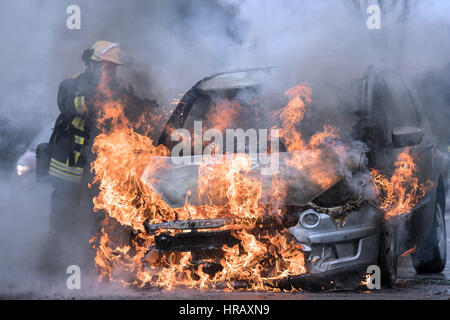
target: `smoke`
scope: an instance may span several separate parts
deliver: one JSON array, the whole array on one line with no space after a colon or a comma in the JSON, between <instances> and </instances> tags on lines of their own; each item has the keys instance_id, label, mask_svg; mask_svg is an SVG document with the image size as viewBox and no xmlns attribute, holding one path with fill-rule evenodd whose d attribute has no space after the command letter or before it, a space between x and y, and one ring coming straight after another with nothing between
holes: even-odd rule
<instances>
[{"instance_id":1,"label":"smoke","mask_svg":"<svg viewBox=\"0 0 450 320\"><path fill-rule=\"evenodd\" d=\"M0 53L0 165L9 169L34 135L57 115L56 96L59 82L83 70L81 53L96 40L118 41L134 60L132 66L122 67L121 76L133 84L139 97L155 98L161 106L171 110L170 101L186 91L201 78L220 71L265 66L282 66L289 70L285 75L292 81L326 81L330 83L340 83L352 78L361 78L367 64L382 63L399 69L411 77L421 75L425 81L430 73L438 84L448 70L450 47L448 40L450 27L447 15L450 4L445 0L365 1L285 1L281 4L272 0L118 1L91 1L85 0L41 1L9 0L0 3L0 38L2 42ZM23 188L11 189L10 172L5 172L0 183L1 199L1 228L0 291L4 291L8 282L26 286L26 275L30 277L36 251L32 249L48 225L49 191L38 193L35 188L25 192ZM433 97L439 96L439 106L433 109L434 114L442 113L445 117L435 118L434 128L437 135L446 134L447 141L449 113L444 89L432 85ZM369 30L366 26L367 6L378 2L382 9L382 30ZM66 29L66 7L74 4L81 7L81 30ZM334 95L322 97L331 111ZM12 200L17 193L24 197L19 203ZM346 128L349 122L343 119L342 126Z\"/></svg>"},{"instance_id":2,"label":"smoke","mask_svg":"<svg viewBox=\"0 0 450 320\"><path fill-rule=\"evenodd\" d=\"M0 29L3 43L0 59L2 73L1 82L1 101L2 117L16 123L39 123L57 112L55 101L58 82L84 69L80 56L83 50L99 39L118 41L134 60L133 66L121 69L142 96L157 98L159 103L169 108L170 99L179 96L202 77L216 72L242 68L266 66L287 66L301 77L308 79L324 75L329 66L340 66L342 76L361 77L365 67L370 63L385 63L412 75L432 69L439 69L447 64L450 49L446 42L449 30L446 14L449 5L442 1L380 1L382 30L368 30L365 23L369 15L365 11L368 5L378 1L338 1L328 2L306 1L287 1L282 6L272 1L233 0L199 1L109 1L51 1L29 2L21 0L2 2ZM81 10L81 30L68 30L65 25L67 17L66 8L73 4L79 5Z\"/></svg>"}]
</instances>

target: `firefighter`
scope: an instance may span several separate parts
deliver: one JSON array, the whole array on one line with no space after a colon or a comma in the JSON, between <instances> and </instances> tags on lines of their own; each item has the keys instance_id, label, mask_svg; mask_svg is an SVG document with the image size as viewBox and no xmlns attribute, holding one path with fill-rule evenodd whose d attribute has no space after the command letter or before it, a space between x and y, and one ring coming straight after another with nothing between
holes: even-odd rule
<instances>
[{"instance_id":1,"label":"firefighter","mask_svg":"<svg viewBox=\"0 0 450 320\"><path fill-rule=\"evenodd\" d=\"M87 188L89 178L85 178L89 172L89 161L90 147L95 136L95 103L96 89L101 79L102 73L108 73L108 78L114 79L117 66L121 65L121 50L119 44L106 41L97 41L88 49L83 52L82 59L86 65L86 70L70 79L62 81L58 91L57 102L60 113L56 121L48 149L49 157L48 175L53 188L51 199L50 230L40 261L40 270L50 274L64 272L69 265L78 264L73 258L75 253L67 251L73 248L73 238L74 228L79 217L79 212L82 190Z\"/></svg>"},{"instance_id":2,"label":"firefighter","mask_svg":"<svg viewBox=\"0 0 450 320\"><path fill-rule=\"evenodd\" d=\"M96 185L92 184L93 174L90 169L90 164L95 158L91 150L95 138L99 131L96 120L97 108L101 108L102 95L96 90L103 77L112 94L126 106L124 113L131 123L136 123L136 132L140 132L138 124L143 115L147 122L161 111L155 100L137 98L131 85L126 88L117 80L116 71L123 61L123 55L119 44L106 41L96 41L90 49L83 51L82 58L86 65L86 71L62 82L59 87L57 101L60 114L56 121L53 134L49 144L44 144L43 148L37 147L37 167L46 174L37 172L38 180L46 181L50 180L54 188L51 199L50 230L40 261L40 270L51 275L61 271L65 275L66 267L72 264L80 265L93 264L93 251L86 251L89 247L88 240L99 231L103 216L101 212L93 214L93 199L98 191ZM145 132L152 136L153 132ZM69 252L63 248L70 248Z\"/></svg>"}]
</instances>

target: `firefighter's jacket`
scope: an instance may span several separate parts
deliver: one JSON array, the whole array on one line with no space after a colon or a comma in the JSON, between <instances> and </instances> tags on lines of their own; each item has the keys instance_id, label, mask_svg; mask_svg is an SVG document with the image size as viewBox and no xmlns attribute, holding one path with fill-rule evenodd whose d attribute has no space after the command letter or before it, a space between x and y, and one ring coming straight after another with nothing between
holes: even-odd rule
<instances>
[{"instance_id":1,"label":"firefighter's jacket","mask_svg":"<svg viewBox=\"0 0 450 320\"><path fill-rule=\"evenodd\" d=\"M88 74L83 73L73 78L63 81L60 85L58 93L58 106L61 113L56 122L54 132L51 138L50 145L51 155L50 159L49 174L54 178L60 179L71 182L80 183L84 168L93 157L91 150L93 140L98 133L95 120L95 113L88 103L92 103L93 99L97 98L96 93L97 82L91 78ZM111 91L114 95L113 99L118 100L127 107L124 111L125 115L131 123L138 123L141 116L150 116L158 106L155 100L141 99L136 96L132 87L124 88L114 79L109 84ZM139 132L137 127L135 132Z\"/></svg>"},{"instance_id":2,"label":"firefighter's jacket","mask_svg":"<svg viewBox=\"0 0 450 320\"><path fill-rule=\"evenodd\" d=\"M95 93L96 83L88 74L82 73L62 82L59 87L57 101L60 114L56 121L54 131L50 141L50 160L49 173L52 178L59 179L75 183L79 183L83 174L83 169L86 164L85 150L85 146L89 137L89 125L87 101L92 98Z\"/></svg>"}]
</instances>

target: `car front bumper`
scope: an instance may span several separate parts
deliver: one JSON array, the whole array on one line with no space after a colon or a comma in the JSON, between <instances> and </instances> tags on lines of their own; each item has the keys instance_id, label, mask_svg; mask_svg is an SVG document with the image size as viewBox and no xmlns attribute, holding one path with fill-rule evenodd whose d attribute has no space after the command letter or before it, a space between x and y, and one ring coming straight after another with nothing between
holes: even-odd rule
<instances>
[{"instance_id":1,"label":"car front bumper","mask_svg":"<svg viewBox=\"0 0 450 320\"><path fill-rule=\"evenodd\" d=\"M382 215L382 211L366 202L357 210L350 212L343 224L336 223L329 215L308 209L318 215L319 221L317 225L311 228L310 226L302 224L301 220L294 226L289 229L296 242L303 245L305 254L307 274L302 277L326 277L326 274L344 273L347 271L364 271L370 265L376 264L378 256L378 243L379 231Z\"/></svg>"}]
</instances>

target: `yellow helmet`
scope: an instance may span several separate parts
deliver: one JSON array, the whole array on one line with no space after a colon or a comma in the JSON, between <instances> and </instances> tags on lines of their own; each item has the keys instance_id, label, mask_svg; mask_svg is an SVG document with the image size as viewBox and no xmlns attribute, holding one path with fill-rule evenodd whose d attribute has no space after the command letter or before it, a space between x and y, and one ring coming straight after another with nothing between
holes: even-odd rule
<instances>
[{"instance_id":1,"label":"yellow helmet","mask_svg":"<svg viewBox=\"0 0 450 320\"><path fill-rule=\"evenodd\" d=\"M90 59L94 61L105 61L121 65L122 63L121 59L122 57L122 51L119 44L117 43L106 41L97 41L90 47L93 51L92 55L91 55Z\"/></svg>"}]
</instances>

